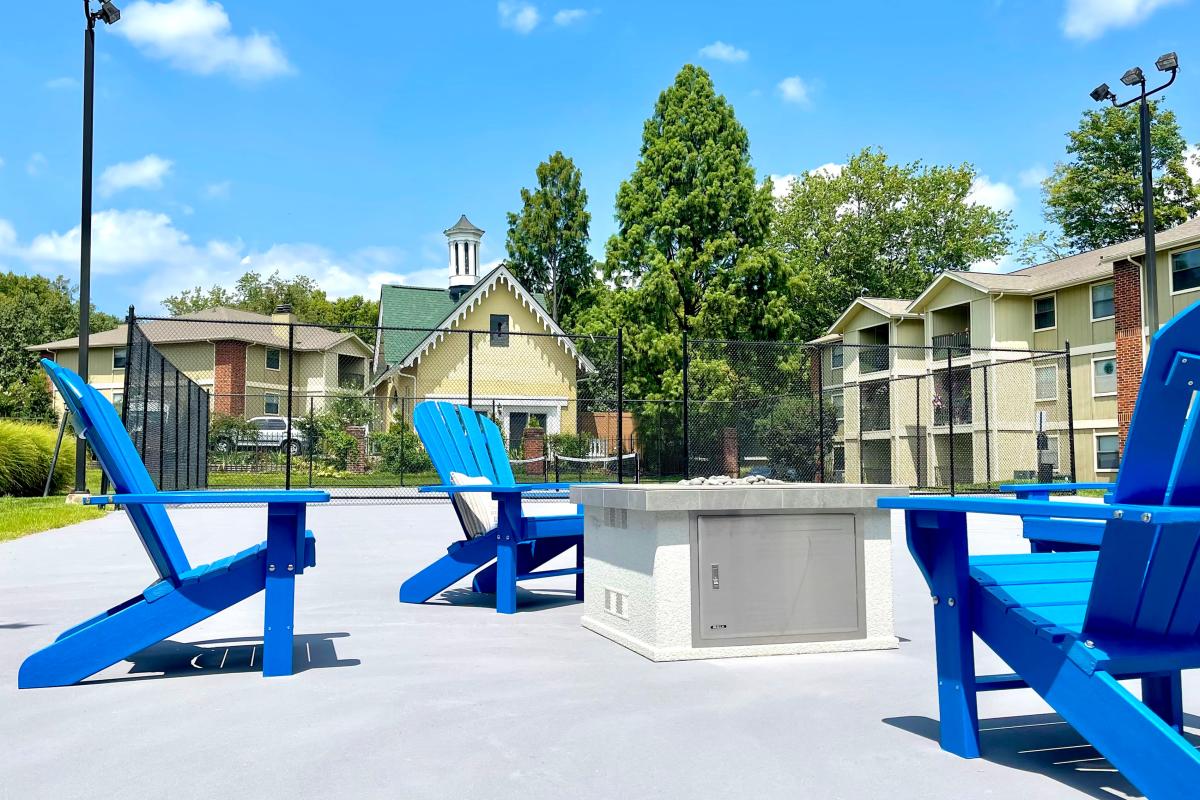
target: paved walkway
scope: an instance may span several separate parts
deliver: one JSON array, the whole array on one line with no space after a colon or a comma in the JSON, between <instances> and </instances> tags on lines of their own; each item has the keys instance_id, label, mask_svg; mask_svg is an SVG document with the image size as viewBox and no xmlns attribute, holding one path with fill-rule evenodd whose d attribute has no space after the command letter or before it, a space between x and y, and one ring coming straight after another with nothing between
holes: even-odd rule
<instances>
[{"instance_id":1,"label":"paved walkway","mask_svg":"<svg viewBox=\"0 0 1200 800\"><path fill-rule=\"evenodd\" d=\"M62 629L138 592L154 575L123 514L0 545L0 798L148 797L581 798L1014 798L1125 797L1137 794L1029 690L982 696L984 758L967 762L938 750L931 622L927 593L896 529L896 632L906 640L899 651L654 664L580 627L568 577L537 583L538 594L522 593L522 614L502 618L464 585L435 605L400 605L395 594L402 579L443 552L457 525L447 504L323 507L309 517L318 538L318 566L298 582L297 625L305 670L292 677L264 680L255 669L260 652L261 594L76 687L16 691L18 663ZM264 509L172 511L192 561L204 561L240 550L264 537ZM1001 552L1022 547L1015 528L1005 521L973 519L976 552ZM981 652L980 670L1001 669Z\"/></svg>"}]
</instances>

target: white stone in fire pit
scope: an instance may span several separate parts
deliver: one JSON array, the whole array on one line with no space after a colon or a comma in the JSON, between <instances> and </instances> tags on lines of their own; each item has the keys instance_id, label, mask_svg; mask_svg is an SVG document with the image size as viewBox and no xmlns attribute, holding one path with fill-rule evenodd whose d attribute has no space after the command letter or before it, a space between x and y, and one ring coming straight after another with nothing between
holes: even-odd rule
<instances>
[{"instance_id":1,"label":"white stone in fire pit","mask_svg":"<svg viewBox=\"0 0 1200 800\"><path fill-rule=\"evenodd\" d=\"M908 490L892 486L807 484L754 482L698 485L575 486L570 499L585 508L585 626L655 661L758 655L889 649L899 646L893 630L890 514L875 507L880 496L904 496Z\"/></svg>"}]
</instances>

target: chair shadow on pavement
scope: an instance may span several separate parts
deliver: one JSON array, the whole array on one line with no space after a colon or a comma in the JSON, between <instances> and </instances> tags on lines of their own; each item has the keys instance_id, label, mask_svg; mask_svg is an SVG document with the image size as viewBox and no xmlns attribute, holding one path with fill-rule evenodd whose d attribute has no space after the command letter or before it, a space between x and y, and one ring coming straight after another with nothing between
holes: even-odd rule
<instances>
[{"instance_id":1,"label":"chair shadow on pavement","mask_svg":"<svg viewBox=\"0 0 1200 800\"><path fill-rule=\"evenodd\" d=\"M1139 791L1056 713L1038 714L980 719L980 750L983 759L1002 766L1045 775L1090 797L1107 799L1143 797ZM937 720L921 716L884 718L885 724L925 737L935 743L939 742L939 724ZM1185 713L1185 737L1194 745L1200 746L1200 737L1190 732L1200 726L1200 718ZM946 758L958 758L946 752Z\"/></svg>"},{"instance_id":2,"label":"chair shadow on pavement","mask_svg":"<svg viewBox=\"0 0 1200 800\"><path fill-rule=\"evenodd\" d=\"M166 639L137 653L116 667L132 662L127 675L94 679L85 683L106 683L251 672L260 672L262 668L262 637L237 637L193 642L182 642ZM295 634L293 641L293 675L313 669L359 666L361 660L339 658L333 640L348 637L347 632L316 634Z\"/></svg>"},{"instance_id":3,"label":"chair shadow on pavement","mask_svg":"<svg viewBox=\"0 0 1200 800\"><path fill-rule=\"evenodd\" d=\"M518 586L517 593L517 612L533 611L582 603L576 598L573 590L543 589L530 591ZM477 592L467 588L452 588L444 591L435 598L423 604L430 606L483 607L496 608L496 594Z\"/></svg>"}]
</instances>

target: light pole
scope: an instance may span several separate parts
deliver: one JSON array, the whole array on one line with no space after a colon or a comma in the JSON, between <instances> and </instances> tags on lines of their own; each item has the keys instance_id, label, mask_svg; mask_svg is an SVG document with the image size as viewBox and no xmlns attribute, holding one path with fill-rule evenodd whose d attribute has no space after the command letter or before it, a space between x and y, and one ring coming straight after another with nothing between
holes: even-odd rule
<instances>
[{"instance_id":1,"label":"light pole","mask_svg":"<svg viewBox=\"0 0 1200 800\"><path fill-rule=\"evenodd\" d=\"M97 19L110 26L120 19L120 10L109 0L103 0L98 11L92 11L92 0L84 0L83 5L86 19L83 92L83 126L80 271L79 290L79 342L77 370L86 384L89 377L89 360L92 200L94 70L94 30ZM86 445L82 439L76 439L75 494L87 494L86 465Z\"/></svg>"},{"instance_id":2,"label":"light pole","mask_svg":"<svg viewBox=\"0 0 1200 800\"><path fill-rule=\"evenodd\" d=\"M1102 84L1091 92L1091 98L1097 102L1111 101L1114 107L1122 108L1137 102L1139 107L1142 191L1143 195L1145 252L1143 266L1147 298L1144 302L1147 326L1151 337L1159 328L1158 312L1157 273L1153 200L1153 186L1150 109L1147 101L1149 97L1167 88L1174 82L1178 72L1178 59L1175 52L1169 52L1156 59L1156 66L1159 71L1170 73L1170 78L1164 84L1147 91L1146 77L1140 67L1132 67L1120 79L1125 86L1140 86L1140 94L1121 103L1106 84Z\"/></svg>"}]
</instances>

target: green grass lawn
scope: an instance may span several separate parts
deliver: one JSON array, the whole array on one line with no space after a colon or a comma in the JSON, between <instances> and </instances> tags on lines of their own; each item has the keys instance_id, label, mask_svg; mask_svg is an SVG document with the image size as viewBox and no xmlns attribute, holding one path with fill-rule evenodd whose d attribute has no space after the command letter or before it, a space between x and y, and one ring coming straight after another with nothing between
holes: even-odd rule
<instances>
[{"instance_id":1,"label":"green grass lawn","mask_svg":"<svg viewBox=\"0 0 1200 800\"><path fill-rule=\"evenodd\" d=\"M15 539L30 534L61 527L103 516L107 512L97 507L68 504L62 496L43 498L26 498L0 497L0 541Z\"/></svg>"}]
</instances>

